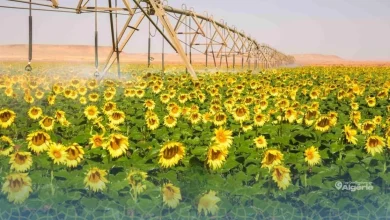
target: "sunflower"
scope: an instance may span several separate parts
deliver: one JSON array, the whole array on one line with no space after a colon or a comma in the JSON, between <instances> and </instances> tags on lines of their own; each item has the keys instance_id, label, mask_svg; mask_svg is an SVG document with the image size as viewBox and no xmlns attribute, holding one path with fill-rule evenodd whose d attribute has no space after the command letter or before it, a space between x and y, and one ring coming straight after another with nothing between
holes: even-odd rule
<instances>
[{"instance_id":1,"label":"sunflower","mask_svg":"<svg viewBox=\"0 0 390 220\"><path fill-rule=\"evenodd\" d=\"M390 150L390 137L387 137L387 146Z\"/></svg>"},{"instance_id":2,"label":"sunflower","mask_svg":"<svg viewBox=\"0 0 390 220\"><path fill-rule=\"evenodd\" d=\"M208 112L207 112L203 114L202 117L202 121L203 123L207 123L213 121L212 117L213 117L212 113Z\"/></svg>"},{"instance_id":3,"label":"sunflower","mask_svg":"<svg viewBox=\"0 0 390 220\"><path fill-rule=\"evenodd\" d=\"M83 86L78 88L78 93L82 96L84 96L88 91L89 90L85 87Z\"/></svg>"},{"instance_id":4,"label":"sunflower","mask_svg":"<svg viewBox=\"0 0 390 220\"><path fill-rule=\"evenodd\" d=\"M262 164L261 168L266 167L270 169L275 166L281 164L281 163L283 159L283 154L278 150L271 149L266 151L263 159L261 163L263 163Z\"/></svg>"},{"instance_id":5,"label":"sunflower","mask_svg":"<svg viewBox=\"0 0 390 220\"><path fill-rule=\"evenodd\" d=\"M214 131L215 135L212 139L217 144L223 147L229 148L232 144L233 142L232 131L223 129L221 126L219 129L215 129Z\"/></svg>"},{"instance_id":6,"label":"sunflower","mask_svg":"<svg viewBox=\"0 0 390 220\"><path fill-rule=\"evenodd\" d=\"M289 169L279 165L274 167L274 172L273 170L272 178L277 184L279 189L285 190L290 184L291 180L290 174L290 170Z\"/></svg>"},{"instance_id":7,"label":"sunflower","mask_svg":"<svg viewBox=\"0 0 390 220\"><path fill-rule=\"evenodd\" d=\"M133 194L137 195L143 192L146 188L145 182L147 177L148 177L147 173L145 172L133 170L128 174L127 179L129 184L131 185L131 190L135 193Z\"/></svg>"},{"instance_id":8,"label":"sunflower","mask_svg":"<svg viewBox=\"0 0 390 220\"><path fill-rule=\"evenodd\" d=\"M320 103L318 102L312 102L311 106L310 107L311 109L318 110L320 106Z\"/></svg>"},{"instance_id":9,"label":"sunflower","mask_svg":"<svg viewBox=\"0 0 390 220\"><path fill-rule=\"evenodd\" d=\"M310 126L315 122L315 118L316 120L319 116L320 112L317 110L313 109L309 108L311 109L308 109L304 117L304 121L305 125Z\"/></svg>"},{"instance_id":10,"label":"sunflower","mask_svg":"<svg viewBox=\"0 0 390 220\"><path fill-rule=\"evenodd\" d=\"M197 93L197 97L200 103L204 103L204 102L206 98L206 97L203 93L199 93L198 95Z\"/></svg>"},{"instance_id":11,"label":"sunflower","mask_svg":"<svg viewBox=\"0 0 390 220\"><path fill-rule=\"evenodd\" d=\"M49 148L51 140L50 135L42 131L36 131L38 132L34 132L28 135L26 140L30 143L28 143L28 148L38 154L39 153L45 151Z\"/></svg>"},{"instance_id":12,"label":"sunflower","mask_svg":"<svg viewBox=\"0 0 390 220\"><path fill-rule=\"evenodd\" d=\"M42 99L44 95L44 93L42 91L38 90L35 92L35 97L38 99Z\"/></svg>"},{"instance_id":13,"label":"sunflower","mask_svg":"<svg viewBox=\"0 0 390 220\"><path fill-rule=\"evenodd\" d=\"M366 142L365 148L369 154L370 153L373 157L376 153L380 153L383 151L383 147L386 145L385 140L383 137L377 136L369 136Z\"/></svg>"},{"instance_id":14,"label":"sunflower","mask_svg":"<svg viewBox=\"0 0 390 220\"><path fill-rule=\"evenodd\" d=\"M163 200L164 204L171 208L176 208L182 198L181 195L180 188L177 187L170 183L166 183L162 188Z\"/></svg>"},{"instance_id":15,"label":"sunflower","mask_svg":"<svg viewBox=\"0 0 390 220\"><path fill-rule=\"evenodd\" d=\"M210 168L214 170L219 169L226 160L228 153L228 151L226 147L218 145L213 145L209 147L207 155L207 163Z\"/></svg>"},{"instance_id":16,"label":"sunflower","mask_svg":"<svg viewBox=\"0 0 390 220\"><path fill-rule=\"evenodd\" d=\"M339 90L337 93L337 99L340 100L344 99L346 95L345 91L343 90Z\"/></svg>"},{"instance_id":17,"label":"sunflower","mask_svg":"<svg viewBox=\"0 0 390 220\"><path fill-rule=\"evenodd\" d=\"M241 126L244 132L251 131L253 129L253 125L251 124L245 124Z\"/></svg>"},{"instance_id":18,"label":"sunflower","mask_svg":"<svg viewBox=\"0 0 390 220\"><path fill-rule=\"evenodd\" d=\"M66 122L65 112L60 110L58 110L55 112L55 116L54 117L58 122L63 123L65 120Z\"/></svg>"},{"instance_id":19,"label":"sunflower","mask_svg":"<svg viewBox=\"0 0 390 220\"><path fill-rule=\"evenodd\" d=\"M321 93L318 89L313 89L310 93L309 95L311 99L316 100L314 99L318 99Z\"/></svg>"},{"instance_id":20,"label":"sunflower","mask_svg":"<svg viewBox=\"0 0 390 220\"><path fill-rule=\"evenodd\" d=\"M321 158L317 148L316 148L313 146L305 150L305 161L308 162L309 166L313 166L319 164L321 162Z\"/></svg>"},{"instance_id":21,"label":"sunflower","mask_svg":"<svg viewBox=\"0 0 390 220\"><path fill-rule=\"evenodd\" d=\"M85 108L84 113L88 120L96 119L98 116L99 112L97 107L95 106L89 106Z\"/></svg>"},{"instance_id":22,"label":"sunflower","mask_svg":"<svg viewBox=\"0 0 390 220\"><path fill-rule=\"evenodd\" d=\"M102 135L97 134L93 135L89 140L91 141L89 142L92 146L92 150L94 148L102 147L105 139Z\"/></svg>"},{"instance_id":23,"label":"sunflower","mask_svg":"<svg viewBox=\"0 0 390 220\"><path fill-rule=\"evenodd\" d=\"M32 191L32 187L31 180L27 173L13 173L6 176L5 181L2 187L2 191L4 194L8 194L7 199L15 204L20 204L24 202L29 196Z\"/></svg>"},{"instance_id":24,"label":"sunflower","mask_svg":"<svg viewBox=\"0 0 390 220\"><path fill-rule=\"evenodd\" d=\"M194 104L194 106L193 104L190 108L190 113L198 113L199 111L199 106Z\"/></svg>"},{"instance_id":25,"label":"sunflower","mask_svg":"<svg viewBox=\"0 0 390 220\"><path fill-rule=\"evenodd\" d=\"M12 88L10 87L9 87L5 89L4 92L7 97L11 97L15 94Z\"/></svg>"},{"instance_id":26,"label":"sunflower","mask_svg":"<svg viewBox=\"0 0 390 220\"><path fill-rule=\"evenodd\" d=\"M34 102L34 98L30 95L25 95L24 98L25 102L31 104Z\"/></svg>"},{"instance_id":27,"label":"sunflower","mask_svg":"<svg viewBox=\"0 0 390 220\"><path fill-rule=\"evenodd\" d=\"M14 149L14 144L13 142L9 137L5 136L1 136L0 140L3 142L7 143L8 147L7 149L5 144L1 144L0 147L0 155L4 156L8 156Z\"/></svg>"},{"instance_id":28,"label":"sunflower","mask_svg":"<svg viewBox=\"0 0 390 220\"><path fill-rule=\"evenodd\" d=\"M79 87L80 81L81 80L76 79L72 79L71 81L71 85L77 88Z\"/></svg>"},{"instance_id":29,"label":"sunflower","mask_svg":"<svg viewBox=\"0 0 390 220\"><path fill-rule=\"evenodd\" d=\"M153 85L152 88L153 93L157 94L161 92L162 86L160 85Z\"/></svg>"},{"instance_id":30,"label":"sunflower","mask_svg":"<svg viewBox=\"0 0 390 220\"><path fill-rule=\"evenodd\" d=\"M92 90L98 87L98 83L96 79L92 79L88 81L87 85L88 89Z\"/></svg>"},{"instance_id":31,"label":"sunflower","mask_svg":"<svg viewBox=\"0 0 390 220\"><path fill-rule=\"evenodd\" d=\"M366 101L368 106L370 107L374 107L376 104L376 98L374 97L366 97Z\"/></svg>"},{"instance_id":32,"label":"sunflower","mask_svg":"<svg viewBox=\"0 0 390 220\"><path fill-rule=\"evenodd\" d=\"M216 112L221 112L222 111L222 107L218 104L212 104L209 109L209 111L213 113L214 114L218 113Z\"/></svg>"},{"instance_id":33,"label":"sunflower","mask_svg":"<svg viewBox=\"0 0 390 220\"><path fill-rule=\"evenodd\" d=\"M72 96L72 90L70 89L65 89L64 93L63 93L66 98L71 98Z\"/></svg>"},{"instance_id":34,"label":"sunflower","mask_svg":"<svg viewBox=\"0 0 390 220\"><path fill-rule=\"evenodd\" d=\"M366 121L362 123L360 127L360 129L362 132L362 134L371 134L376 128L376 124L374 122L370 121Z\"/></svg>"},{"instance_id":35,"label":"sunflower","mask_svg":"<svg viewBox=\"0 0 390 220\"><path fill-rule=\"evenodd\" d=\"M66 161L66 165L69 167L78 167L76 166L80 163L84 156L84 151L82 147L78 144L77 143L73 143L71 146L67 147L65 151L66 151L67 155Z\"/></svg>"},{"instance_id":36,"label":"sunflower","mask_svg":"<svg viewBox=\"0 0 390 220\"><path fill-rule=\"evenodd\" d=\"M164 117L164 124L165 126L170 128L175 127L177 123L177 119L174 117L170 115L168 115Z\"/></svg>"},{"instance_id":37,"label":"sunflower","mask_svg":"<svg viewBox=\"0 0 390 220\"><path fill-rule=\"evenodd\" d=\"M377 98L380 99L386 99L388 97L388 93L387 95L388 91L386 89L382 89L384 90L379 91L377 95Z\"/></svg>"},{"instance_id":38,"label":"sunflower","mask_svg":"<svg viewBox=\"0 0 390 220\"><path fill-rule=\"evenodd\" d=\"M55 85L57 84L53 85L52 89L55 94L59 94L63 91L63 87L59 85Z\"/></svg>"},{"instance_id":39,"label":"sunflower","mask_svg":"<svg viewBox=\"0 0 390 220\"><path fill-rule=\"evenodd\" d=\"M257 126L261 127L262 126L266 123L268 119L267 120L267 116L261 113L257 113L257 115L256 113L253 119L254 125Z\"/></svg>"},{"instance_id":40,"label":"sunflower","mask_svg":"<svg viewBox=\"0 0 390 220\"><path fill-rule=\"evenodd\" d=\"M284 112L284 119L288 121L289 123L293 123L296 119L297 121L297 116L298 114L296 110L294 108L291 107L287 108Z\"/></svg>"},{"instance_id":41,"label":"sunflower","mask_svg":"<svg viewBox=\"0 0 390 220\"><path fill-rule=\"evenodd\" d=\"M4 110L0 110L0 124L2 128L6 128L10 126L14 121L16 117L16 115L14 111L7 109L2 109Z\"/></svg>"},{"instance_id":42,"label":"sunflower","mask_svg":"<svg viewBox=\"0 0 390 220\"><path fill-rule=\"evenodd\" d=\"M111 123L107 123L109 124L105 124L109 127L108 128L114 131L121 131L120 127L117 125Z\"/></svg>"},{"instance_id":43,"label":"sunflower","mask_svg":"<svg viewBox=\"0 0 390 220\"><path fill-rule=\"evenodd\" d=\"M153 115L151 116L146 118L146 122L148 129L152 130L156 130L154 129L158 128L159 124L160 124L159 119L157 115Z\"/></svg>"},{"instance_id":44,"label":"sunflower","mask_svg":"<svg viewBox=\"0 0 390 220\"><path fill-rule=\"evenodd\" d=\"M355 102L352 102L351 105L352 110L358 110L359 108L359 104Z\"/></svg>"},{"instance_id":45,"label":"sunflower","mask_svg":"<svg viewBox=\"0 0 390 220\"><path fill-rule=\"evenodd\" d=\"M360 121L361 117L361 112L359 111L351 111L350 116L350 120L353 121L356 125L356 122Z\"/></svg>"},{"instance_id":46,"label":"sunflower","mask_svg":"<svg viewBox=\"0 0 390 220\"><path fill-rule=\"evenodd\" d=\"M225 113L221 111L219 112L218 112L214 115L214 119L213 121L214 125L219 126L220 126L224 125L227 121L227 117Z\"/></svg>"},{"instance_id":47,"label":"sunflower","mask_svg":"<svg viewBox=\"0 0 390 220\"><path fill-rule=\"evenodd\" d=\"M48 153L48 156L53 160L54 164L58 164L58 165L67 163L68 154L66 150L67 150L62 144L52 143L47 153Z\"/></svg>"},{"instance_id":48,"label":"sunflower","mask_svg":"<svg viewBox=\"0 0 390 220\"><path fill-rule=\"evenodd\" d=\"M136 90L136 96L139 98L141 98L145 95L145 91L143 89L140 89Z\"/></svg>"},{"instance_id":49,"label":"sunflower","mask_svg":"<svg viewBox=\"0 0 390 220\"><path fill-rule=\"evenodd\" d=\"M249 111L247 107L246 106L241 104L242 105L238 105L233 111L233 116L235 120L241 122L247 120L247 119L249 116Z\"/></svg>"},{"instance_id":50,"label":"sunflower","mask_svg":"<svg viewBox=\"0 0 390 220\"><path fill-rule=\"evenodd\" d=\"M290 103L289 100L285 99L282 99L276 103L275 107L283 109L283 110L289 107Z\"/></svg>"},{"instance_id":51,"label":"sunflower","mask_svg":"<svg viewBox=\"0 0 390 220\"><path fill-rule=\"evenodd\" d=\"M122 111L117 110L113 111L109 116L109 119L110 123L115 124L113 125L118 125L124 122L125 120L125 113Z\"/></svg>"},{"instance_id":52,"label":"sunflower","mask_svg":"<svg viewBox=\"0 0 390 220\"><path fill-rule=\"evenodd\" d=\"M335 126L337 123L337 119L338 113L334 111L332 111L330 112L326 115L330 118L331 126Z\"/></svg>"},{"instance_id":53,"label":"sunflower","mask_svg":"<svg viewBox=\"0 0 390 220\"><path fill-rule=\"evenodd\" d=\"M16 171L17 172L24 172L30 169L32 165L32 157L30 152L16 152L12 154L11 153L9 164L11 164L11 169Z\"/></svg>"},{"instance_id":54,"label":"sunflower","mask_svg":"<svg viewBox=\"0 0 390 220\"><path fill-rule=\"evenodd\" d=\"M266 148L267 146L267 142L264 136L262 135L254 139L254 142L257 148Z\"/></svg>"},{"instance_id":55,"label":"sunflower","mask_svg":"<svg viewBox=\"0 0 390 220\"><path fill-rule=\"evenodd\" d=\"M154 112L150 110L146 111L145 115L145 119L149 118L150 117L155 117L156 116L157 118L157 114Z\"/></svg>"},{"instance_id":56,"label":"sunflower","mask_svg":"<svg viewBox=\"0 0 390 220\"><path fill-rule=\"evenodd\" d=\"M103 147L109 151L110 155L114 158L120 157L121 155L125 154L127 149L128 149L129 143L128 138L121 134L111 134L108 141L103 144Z\"/></svg>"},{"instance_id":57,"label":"sunflower","mask_svg":"<svg viewBox=\"0 0 390 220\"><path fill-rule=\"evenodd\" d=\"M260 106L262 110L264 110L268 107L268 103L267 100L261 100L259 103Z\"/></svg>"},{"instance_id":58,"label":"sunflower","mask_svg":"<svg viewBox=\"0 0 390 220\"><path fill-rule=\"evenodd\" d=\"M180 94L178 97L178 101L183 104L188 100L188 95L184 93Z\"/></svg>"},{"instance_id":59,"label":"sunflower","mask_svg":"<svg viewBox=\"0 0 390 220\"><path fill-rule=\"evenodd\" d=\"M39 82L37 81L31 81L30 83L29 81L29 86L31 89L35 89L39 86Z\"/></svg>"},{"instance_id":60,"label":"sunflower","mask_svg":"<svg viewBox=\"0 0 390 220\"><path fill-rule=\"evenodd\" d=\"M353 129L352 129L350 125L345 125L344 127L344 131L345 137L349 144L350 143L351 143L355 145L357 144L357 138L355 137L357 133L357 131Z\"/></svg>"},{"instance_id":61,"label":"sunflower","mask_svg":"<svg viewBox=\"0 0 390 220\"><path fill-rule=\"evenodd\" d=\"M125 97L134 97L136 95L136 91L137 90L128 88L126 89L125 89L124 93Z\"/></svg>"},{"instance_id":62,"label":"sunflower","mask_svg":"<svg viewBox=\"0 0 390 220\"><path fill-rule=\"evenodd\" d=\"M193 113L198 113L199 111L199 107L195 105L194 105L190 107L182 107L182 112L181 112L183 116L187 116L188 117Z\"/></svg>"},{"instance_id":63,"label":"sunflower","mask_svg":"<svg viewBox=\"0 0 390 220\"><path fill-rule=\"evenodd\" d=\"M376 125L380 125L382 121L382 116L375 116L373 120L373 121Z\"/></svg>"},{"instance_id":64,"label":"sunflower","mask_svg":"<svg viewBox=\"0 0 390 220\"><path fill-rule=\"evenodd\" d=\"M329 130L331 126L332 122L331 118L327 116L320 116L322 117L318 118L315 124L315 130L322 131L320 132L325 132Z\"/></svg>"},{"instance_id":65,"label":"sunflower","mask_svg":"<svg viewBox=\"0 0 390 220\"><path fill-rule=\"evenodd\" d=\"M217 193L211 190L206 194L201 197L198 204L198 213L201 214L202 214L203 211L206 216L209 214L214 215L216 215L219 209L217 203L221 201L221 199L215 195Z\"/></svg>"},{"instance_id":66,"label":"sunflower","mask_svg":"<svg viewBox=\"0 0 390 220\"><path fill-rule=\"evenodd\" d=\"M54 124L55 121L53 117L45 116L44 115L43 119L41 119L39 123L42 129L46 130L47 131L53 130Z\"/></svg>"},{"instance_id":67,"label":"sunflower","mask_svg":"<svg viewBox=\"0 0 390 220\"><path fill-rule=\"evenodd\" d=\"M117 106L115 102L106 102L103 107L103 110L104 114L109 115L118 108L117 107Z\"/></svg>"},{"instance_id":68,"label":"sunflower","mask_svg":"<svg viewBox=\"0 0 390 220\"><path fill-rule=\"evenodd\" d=\"M87 99L84 97L80 97L79 102L81 102L79 103L83 105L87 104Z\"/></svg>"},{"instance_id":69,"label":"sunflower","mask_svg":"<svg viewBox=\"0 0 390 220\"><path fill-rule=\"evenodd\" d=\"M202 118L202 115L201 114L197 112L194 112L189 115L189 119L191 123L192 124L196 124L200 122Z\"/></svg>"},{"instance_id":70,"label":"sunflower","mask_svg":"<svg viewBox=\"0 0 390 220\"><path fill-rule=\"evenodd\" d=\"M104 190L106 187L106 183L109 181L104 177L108 174L107 173L105 170L101 170L96 167L92 168L91 168L86 175L84 182L85 186L89 188L93 191L96 192Z\"/></svg>"},{"instance_id":71,"label":"sunflower","mask_svg":"<svg viewBox=\"0 0 390 220\"><path fill-rule=\"evenodd\" d=\"M233 108L235 103L235 100L232 98L227 99L224 103L224 107L230 112Z\"/></svg>"},{"instance_id":72,"label":"sunflower","mask_svg":"<svg viewBox=\"0 0 390 220\"><path fill-rule=\"evenodd\" d=\"M271 96L275 96L274 97L279 95L279 92L277 88L272 88L269 92Z\"/></svg>"},{"instance_id":73,"label":"sunflower","mask_svg":"<svg viewBox=\"0 0 390 220\"><path fill-rule=\"evenodd\" d=\"M244 104L248 106L252 105L254 102L255 98L252 96L248 96L244 98Z\"/></svg>"},{"instance_id":74,"label":"sunflower","mask_svg":"<svg viewBox=\"0 0 390 220\"><path fill-rule=\"evenodd\" d=\"M51 95L49 96L48 97L48 101L49 105L54 105L56 97L55 95Z\"/></svg>"},{"instance_id":75,"label":"sunflower","mask_svg":"<svg viewBox=\"0 0 390 220\"><path fill-rule=\"evenodd\" d=\"M160 97L160 101L165 104L166 104L170 101L170 97L169 94L161 94Z\"/></svg>"},{"instance_id":76,"label":"sunflower","mask_svg":"<svg viewBox=\"0 0 390 220\"><path fill-rule=\"evenodd\" d=\"M95 93L90 93L88 96L89 101L93 102L97 102L99 98L99 94Z\"/></svg>"},{"instance_id":77,"label":"sunflower","mask_svg":"<svg viewBox=\"0 0 390 220\"><path fill-rule=\"evenodd\" d=\"M169 115L170 115L177 118L181 115L181 109L178 105L174 104L173 106L168 109L169 113Z\"/></svg>"},{"instance_id":78,"label":"sunflower","mask_svg":"<svg viewBox=\"0 0 390 220\"><path fill-rule=\"evenodd\" d=\"M105 100L108 101L112 100L114 97L115 95L116 94L111 91L107 91L107 89L104 93L104 95L103 95Z\"/></svg>"},{"instance_id":79,"label":"sunflower","mask_svg":"<svg viewBox=\"0 0 390 220\"><path fill-rule=\"evenodd\" d=\"M253 107L253 111L256 115L257 114L262 112L261 106L260 108L260 104L259 106L258 104Z\"/></svg>"},{"instance_id":80,"label":"sunflower","mask_svg":"<svg viewBox=\"0 0 390 220\"><path fill-rule=\"evenodd\" d=\"M144 101L144 107L145 107L149 110L153 110L155 107L155 102L153 100L149 99L148 99Z\"/></svg>"},{"instance_id":81,"label":"sunflower","mask_svg":"<svg viewBox=\"0 0 390 220\"><path fill-rule=\"evenodd\" d=\"M28 111L28 115L30 118L35 120L39 118L40 116L41 118L42 113L42 109L39 107L31 107Z\"/></svg>"},{"instance_id":82,"label":"sunflower","mask_svg":"<svg viewBox=\"0 0 390 220\"><path fill-rule=\"evenodd\" d=\"M184 157L185 153L185 148L183 144L178 142L171 141L163 145L163 146L160 151L159 156L160 156L159 163L162 167L167 168L174 166Z\"/></svg>"},{"instance_id":83,"label":"sunflower","mask_svg":"<svg viewBox=\"0 0 390 220\"><path fill-rule=\"evenodd\" d=\"M66 120L62 120L64 121L61 121L61 125L65 127L68 127L72 124L68 121Z\"/></svg>"}]
</instances>

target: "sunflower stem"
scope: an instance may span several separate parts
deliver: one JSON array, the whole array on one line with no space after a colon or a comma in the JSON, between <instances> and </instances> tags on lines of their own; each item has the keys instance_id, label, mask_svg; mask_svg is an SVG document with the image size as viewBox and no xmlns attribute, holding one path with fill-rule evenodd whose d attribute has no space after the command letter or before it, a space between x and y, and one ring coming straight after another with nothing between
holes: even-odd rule
<instances>
[{"instance_id":1,"label":"sunflower stem","mask_svg":"<svg viewBox=\"0 0 390 220\"><path fill-rule=\"evenodd\" d=\"M284 122L280 121L280 134L279 132L281 138L283 135L283 123Z\"/></svg>"},{"instance_id":2,"label":"sunflower stem","mask_svg":"<svg viewBox=\"0 0 390 220\"><path fill-rule=\"evenodd\" d=\"M384 155L385 159L383 167L383 173L385 176L387 169L387 160L388 154L386 151ZM382 189L383 193L386 193L386 185L385 181L382 180Z\"/></svg>"},{"instance_id":3,"label":"sunflower stem","mask_svg":"<svg viewBox=\"0 0 390 220\"><path fill-rule=\"evenodd\" d=\"M268 193L267 191L268 195L268 198L271 199L271 189L272 179L270 175L268 178Z\"/></svg>"},{"instance_id":4,"label":"sunflower stem","mask_svg":"<svg viewBox=\"0 0 390 220\"><path fill-rule=\"evenodd\" d=\"M51 194L53 197L55 193L54 184L53 186L54 174L54 165L55 164L51 163L51 169L50 173L51 177L51 181L50 186L51 184Z\"/></svg>"}]
</instances>

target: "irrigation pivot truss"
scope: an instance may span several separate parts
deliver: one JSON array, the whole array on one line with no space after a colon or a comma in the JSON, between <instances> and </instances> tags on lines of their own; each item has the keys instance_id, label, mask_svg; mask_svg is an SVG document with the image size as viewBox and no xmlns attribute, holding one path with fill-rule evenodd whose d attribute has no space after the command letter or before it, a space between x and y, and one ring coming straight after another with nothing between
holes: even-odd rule
<instances>
[{"instance_id":1,"label":"irrigation pivot truss","mask_svg":"<svg viewBox=\"0 0 390 220\"><path fill-rule=\"evenodd\" d=\"M194 52L204 54L206 66L210 65L215 67L224 65L233 69L240 66L251 69L262 68L271 68L287 64L294 64L294 57L285 54L265 44L261 44L235 27L230 27L222 20L218 22L210 15L206 12L202 14L196 13L193 8L188 8L183 4L181 9L174 8L168 5L168 1L152 0L108 0L102 5L103 0L74 0L74 7L67 7L61 6L61 0L8 0L8 2L14 2L28 4L26 8L6 6L0 6L5 7L19 9L30 9L30 49L32 44L31 35L31 25L32 21L31 14L31 10L49 11L71 13L79 14L84 13L95 13L95 28L97 27L97 21L96 17L98 13L105 13L109 14L112 43L112 48L106 60L102 71L103 75L108 71L116 61L118 65L118 74L120 74L120 54L134 34L138 31L141 23L145 20L149 22L149 41L148 62L150 65L150 28L151 26L163 36L163 41L167 43L179 54L181 59L186 66L186 69L194 79L198 78L192 65L193 61L192 57ZM97 53L98 32L95 30L95 60L96 68L98 68ZM118 27L118 15L127 17L122 27ZM31 61L32 48L29 53L29 61Z\"/></svg>"}]
</instances>

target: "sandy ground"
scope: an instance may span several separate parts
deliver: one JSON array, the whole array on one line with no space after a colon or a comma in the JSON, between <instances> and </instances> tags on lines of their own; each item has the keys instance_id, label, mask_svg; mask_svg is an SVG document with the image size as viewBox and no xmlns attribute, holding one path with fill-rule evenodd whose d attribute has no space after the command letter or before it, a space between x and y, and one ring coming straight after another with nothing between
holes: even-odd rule
<instances>
[{"instance_id":1,"label":"sandy ground","mask_svg":"<svg viewBox=\"0 0 390 220\"><path fill-rule=\"evenodd\" d=\"M94 46L70 45L33 45L33 61L52 62L94 62ZM303 66L330 66L334 65L357 66L390 66L390 61L356 61L346 60L334 55L308 54L297 54L294 56L296 60L296 65ZM28 45L0 45L0 61L4 62L9 61L27 61ZM131 54L122 52L121 55L121 62L130 63L138 63L143 64L147 63L147 53L137 54ZM168 64L182 64L181 57L177 54L165 54L165 62ZM104 63L111 49L110 47L99 47L99 62ZM205 57L201 54L192 54L192 63L205 63ZM161 63L162 58L162 54L150 54L154 59L151 63ZM236 58L236 65L241 65L241 58ZM208 63L212 64L214 62L212 57L210 55ZM233 64L232 57L228 61L229 65ZM218 57L215 61L218 65L221 61ZM225 60L222 60L222 64L225 65Z\"/></svg>"}]
</instances>

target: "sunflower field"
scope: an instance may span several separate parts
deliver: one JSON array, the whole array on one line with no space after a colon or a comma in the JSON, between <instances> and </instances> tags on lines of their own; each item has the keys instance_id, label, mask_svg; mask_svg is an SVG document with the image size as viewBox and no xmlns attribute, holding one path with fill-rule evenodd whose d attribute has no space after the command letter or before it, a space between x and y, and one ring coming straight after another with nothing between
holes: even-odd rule
<instances>
[{"instance_id":1,"label":"sunflower field","mask_svg":"<svg viewBox=\"0 0 390 220\"><path fill-rule=\"evenodd\" d=\"M84 72L63 70L48 73L49 65L41 65L32 73L20 73L13 65L0 68L0 219L166 219L200 219L204 218L223 219L321 219L390 218L390 193L389 157L390 151L390 67L321 67L285 68L260 72L208 72L199 74L199 80L193 81L188 74L177 71L168 71L163 74L151 71L130 71L120 79L113 78L100 80L85 76Z\"/></svg>"}]
</instances>

